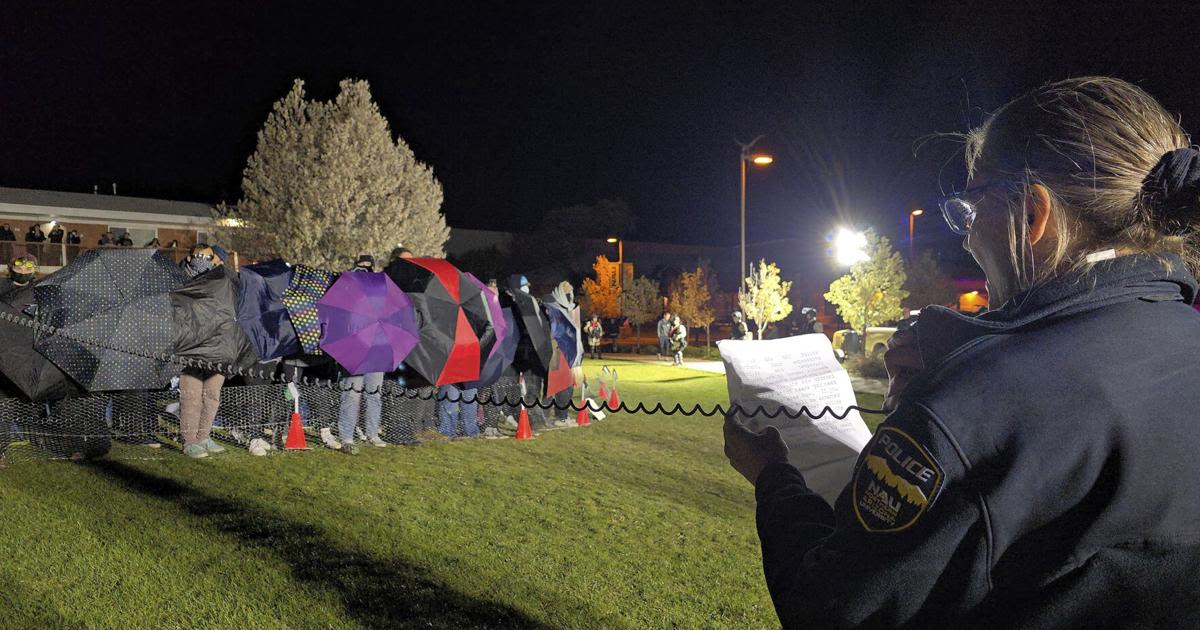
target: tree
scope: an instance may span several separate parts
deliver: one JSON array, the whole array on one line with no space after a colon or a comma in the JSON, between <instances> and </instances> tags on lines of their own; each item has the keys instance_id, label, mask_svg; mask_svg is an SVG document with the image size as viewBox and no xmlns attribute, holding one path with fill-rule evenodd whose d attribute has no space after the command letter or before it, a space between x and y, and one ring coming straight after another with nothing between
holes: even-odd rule
<instances>
[{"instance_id":1,"label":"tree","mask_svg":"<svg viewBox=\"0 0 1200 630\"><path fill-rule=\"evenodd\" d=\"M924 251L910 266L904 288L910 293L904 301L905 312L919 310L929 305L951 305L957 302L958 291L952 280L941 271L932 252Z\"/></svg>"},{"instance_id":2,"label":"tree","mask_svg":"<svg viewBox=\"0 0 1200 630\"><path fill-rule=\"evenodd\" d=\"M587 243L587 239L598 240L629 233L635 225L633 213L625 202L618 200L600 200L594 203L555 208L547 212L533 231L519 234L515 240L513 251L519 252L525 273L539 271L538 275L556 281L565 278L576 283L586 276L596 250Z\"/></svg>"},{"instance_id":3,"label":"tree","mask_svg":"<svg viewBox=\"0 0 1200 630\"><path fill-rule=\"evenodd\" d=\"M594 312L605 318L613 318L621 316L620 299L622 291L619 282L619 271L615 263L611 262L604 256L597 256L593 268L596 278L585 278L582 283L582 292L585 299L583 303L585 310L590 311L587 316Z\"/></svg>"},{"instance_id":4,"label":"tree","mask_svg":"<svg viewBox=\"0 0 1200 630\"><path fill-rule=\"evenodd\" d=\"M621 311L635 327L635 333L640 340L640 325L653 322L661 316L663 307L659 284L653 280L644 276L640 276L634 279L622 292L620 298Z\"/></svg>"},{"instance_id":5,"label":"tree","mask_svg":"<svg viewBox=\"0 0 1200 630\"><path fill-rule=\"evenodd\" d=\"M671 310L690 326L704 327L706 335L706 346L711 346L709 327L716 317L712 305L712 293L711 286L713 279L711 272L701 263L694 271L683 272L672 285L670 292Z\"/></svg>"},{"instance_id":6,"label":"tree","mask_svg":"<svg viewBox=\"0 0 1200 630\"><path fill-rule=\"evenodd\" d=\"M785 319L793 311L788 296L793 282L782 280L779 268L773 263L767 263L765 259L752 266L750 277L744 279L744 288L739 295L739 306L747 319L754 322L757 330L758 339L762 339L767 327L772 323Z\"/></svg>"},{"instance_id":7,"label":"tree","mask_svg":"<svg viewBox=\"0 0 1200 630\"><path fill-rule=\"evenodd\" d=\"M865 260L851 266L849 273L835 280L824 295L825 299L837 306L838 314L853 328L865 332L867 327L903 318L904 311L901 305L909 293L903 288L906 278L902 259L899 253L893 251L887 238L868 230L866 234Z\"/></svg>"},{"instance_id":8,"label":"tree","mask_svg":"<svg viewBox=\"0 0 1200 630\"><path fill-rule=\"evenodd\" d=\"M384 260L394 247L401 244L420 256L442 256L449 232L440 209L444 194L430 167L416 160L412 151L401 137L394 140L388 124L371 98L367 81L342 80L339 94L331 102L306 101L303 81L296 79L290 92L275 104L257 138L257 147L243 171L242 198L234 209L221 207L216 237L251 258L280 256L295 262L337 269L349 266L357 254L368 253Z\"/></svg>"}]
</instances>

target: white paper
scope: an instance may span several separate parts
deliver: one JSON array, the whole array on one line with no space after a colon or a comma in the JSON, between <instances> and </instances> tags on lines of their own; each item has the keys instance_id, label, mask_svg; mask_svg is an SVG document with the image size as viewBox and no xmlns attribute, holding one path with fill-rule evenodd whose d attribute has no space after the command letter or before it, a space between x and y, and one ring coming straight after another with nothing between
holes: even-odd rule
<instances>
[{"instance_id":1,"label":"white paper","mask_svg":"<svg viewBox=\"0 0 1200 630\"><path fill-rule=\"evenodd\" d=\"M840 415L857 403L849 376L837 361L828 337L818 333L773 340L725 340L718 344L725 366L730 401L739 403L745 409L761 408L771 414L782 407L794 414L804 407L817 416L826 406ZM760 431L770 424L778 429L789 448L789 461L801 471L809 488L832 503L849 481L859 453L872 437L858 410L852 410L841 420L828 413L819 418L811 418L806 415L793 419L781 414L773 419L761 414L741 417L751 430Z\"/></svg>"}]
</instances>

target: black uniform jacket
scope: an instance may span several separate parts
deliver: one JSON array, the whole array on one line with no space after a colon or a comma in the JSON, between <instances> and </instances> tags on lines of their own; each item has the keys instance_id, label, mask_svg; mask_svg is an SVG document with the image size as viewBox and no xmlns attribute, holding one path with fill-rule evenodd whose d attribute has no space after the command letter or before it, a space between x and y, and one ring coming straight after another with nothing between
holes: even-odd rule
<instances>
[{"instance_id":1,"label":"black uniform jacket","mask_svg":"<svg viewBox=\"0 0 1200 630\"><path fill-rule=\"evenodd\" d=\"M797 469L784 464L768 465L756 483L757 520L767 584L784 627L1197 627L1200 623L1200 314L1191 307L1198 285L1179 259L1126 256L1099 263L1091 271L1062 278L1015 297L1005 307L974 319L936 306L923 310L916 327L925 367L860 456L853 476L833 507L807 489Z\"/></svg>"}]
</instances>

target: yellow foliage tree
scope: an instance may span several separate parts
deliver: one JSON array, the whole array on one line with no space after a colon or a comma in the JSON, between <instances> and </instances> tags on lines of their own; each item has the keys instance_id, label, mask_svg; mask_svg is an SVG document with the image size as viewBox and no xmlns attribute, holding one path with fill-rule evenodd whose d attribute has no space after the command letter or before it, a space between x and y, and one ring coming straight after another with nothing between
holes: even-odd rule
<instances>
[{"instance_id":1,"label":"yellow foliage tree","mask_svg":"<svg viewBox=\"0 0 1200 630\"><path fill-rule=\"evenodd\" d=\"M582 285L582 289L584 296L585 317L589 317L594 312L605 318L613 318L621 316L621 288L619 284L619 269L617 264L610 261L604 256L598 256L593 266L595 278L584 278Z\"/></svg>"},{"instance_id":2,"label":"yellow foliage tree","mask_svg":"<svg viewBox=\"0 0 1200 630\"><path fill-rule=\"evenodd\" d=\"M739 294L739 305L746 318L755 323L758 337L761 340L765 331L770 324L784 319L793 311L788 296L793 282L781 280L779 268L773 263L767 263L764 259L752 267L750 277L745 278L743 290Z\"/></svg>"}]
</instances>

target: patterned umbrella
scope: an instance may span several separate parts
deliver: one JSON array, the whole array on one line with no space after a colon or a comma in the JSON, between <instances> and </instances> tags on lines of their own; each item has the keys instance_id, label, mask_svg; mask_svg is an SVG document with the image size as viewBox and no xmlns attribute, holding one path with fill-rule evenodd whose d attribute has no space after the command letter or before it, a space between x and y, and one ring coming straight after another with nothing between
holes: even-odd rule
<instances>
[{"instance_id":1,"label":"patterned umbrella","mask_svg":"<svg viewBox=\"0 0 1200 630\"><path fill-rule=\"evenodd\" d=\"M85 251L60 271L42 280L34 289L37 305L37 321L58 328L60 333L49 335L38 332L35 348L90 392L163 388L178 371L173 364L114 350L100 348L98 344L154 355L171 354L175 338L171 306L170 292L182 286L186 278L179 269L155 249L114 248Z\"/></svg>"},{"instance_id":2,"label":"patterned umbrella","mask_svg":"<svg viewBox=\"0 0 1200 630\"><path fill-rule=\"evenodd\" d=\"M343 273L317 304L318 316L322 332L321 347L352 375L393 371L417 345L419 332L411 300L385 274L365 272Z\"/></svg>"},{"instance_id":3,"label":"patterned umbrella","mask_svg":"<svg viewBox=\"0 0 1200 630\"><path fill-rule=\"evenodd\" d=\"M241 266L239 270L240 280L240 291L237 307L237 320L263 361L301 353L301 347L297 334L282 300L283 294L290 287L293 276L293 268L280 259L266 262Z\"/></svg>"},{"instance_id":4,"label":"patterned umbrella","mask_svg":"<svg viewBox=\"0 0 1200 630\"><path fill-rule=\"evenodd\" d=\"M445 260L429 258L397 259L386 268L387 275L413 300L420 328L420 343L404 361L433 385L454 384L478 380L483 359L489 355L495 342L495 332L489 317L488 308L479 288L470 282L462 272Z\"/></svg>"},{"instance_id":5,"label":"patterned umbrella","mask_svg":"<svg viewBox=\"0 0 1200 630\"><path fill-rule=\"evenodd\" d=\"M80 393L79 389L63 371L34 349L35 333L33 328L14 323L6 319L0 319L0 372L32 401L52 400ZM18 319L30 319L35 313L33 287L22 287L0 296L0 312Z\"/></svg>"},{"instance_id":6,"label":"patterned umbrella","mask_svg":"<svg viewBox=\"0 0 1200 630\"><path fill-rule=\"evenodd\" d=\"M302 265L295 265L291 282L281 299L289 315L304 352L308 354L321 354L319 347L320 332L316 304L333 283L337 276L335 273Z\"/></svg>"},{"instance_id":7,"label":"patterned umbrella","mask_svg":"<svg viewBox=\"0 0 1200 630\"><path fill-rule=\"evenodd\" d=\"M514 328L510 328L505 318L498 294L489 288L473 274L469 272L463 273L471 283L478 287L487 307L488 318L493 327L495 338L495 343L492 347L491 352L484 357L484 363L496 353L504 340Z\"/></svg>"}]
</instances>

